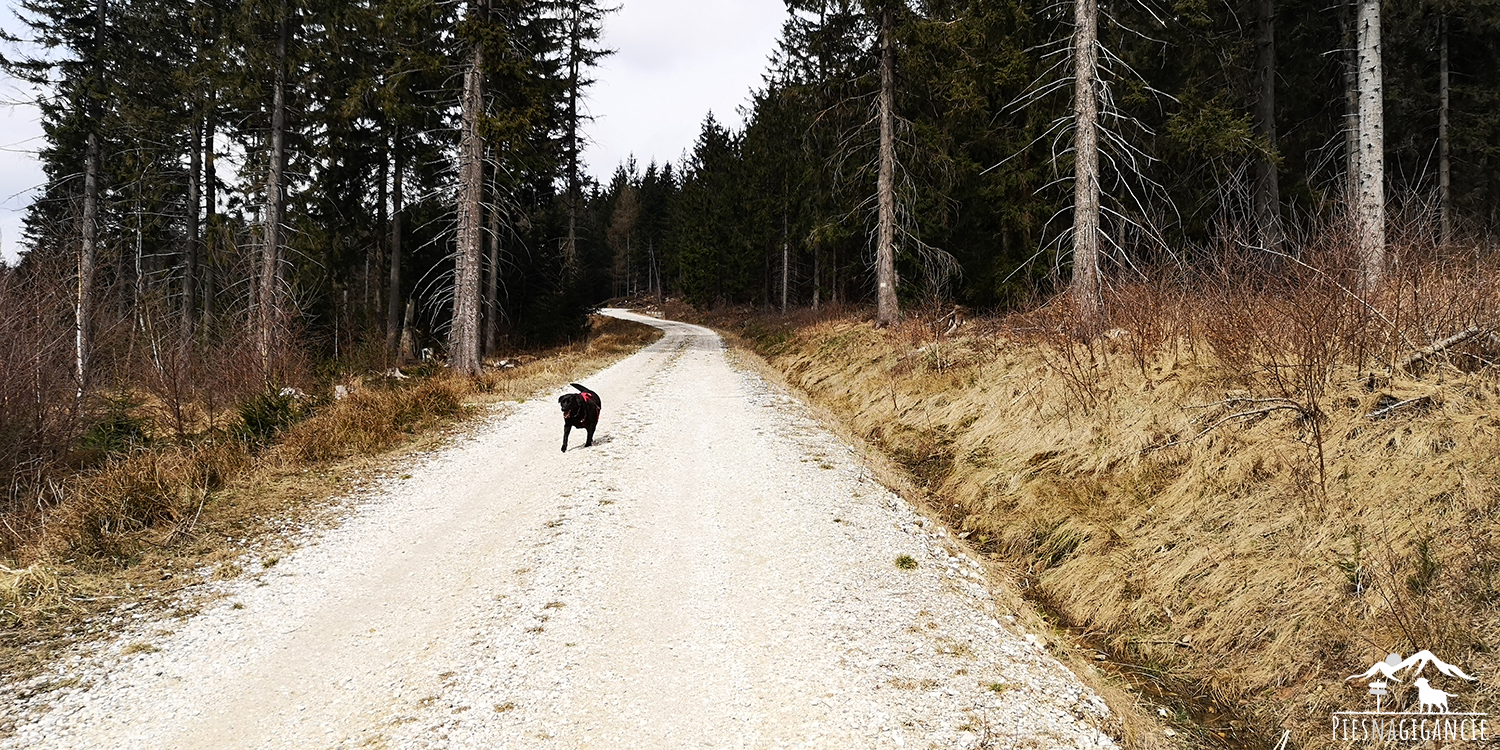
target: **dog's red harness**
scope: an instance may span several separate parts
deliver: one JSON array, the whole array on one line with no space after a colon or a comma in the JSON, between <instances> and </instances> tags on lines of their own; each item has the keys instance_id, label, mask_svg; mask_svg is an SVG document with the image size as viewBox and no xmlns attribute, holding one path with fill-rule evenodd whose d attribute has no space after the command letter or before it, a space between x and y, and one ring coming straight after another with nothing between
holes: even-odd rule
<instances>
[{"instance_id":1,"label":"dog's red harness","mask_svg":"<svg viewBox=\"0 0 1500 750\"><path fill-rule=\"evenodd\" d=\"M580 396L584 402L588 402L590 399L590 395L587 393L579 393Z\"/></svg>"}]
</instances>

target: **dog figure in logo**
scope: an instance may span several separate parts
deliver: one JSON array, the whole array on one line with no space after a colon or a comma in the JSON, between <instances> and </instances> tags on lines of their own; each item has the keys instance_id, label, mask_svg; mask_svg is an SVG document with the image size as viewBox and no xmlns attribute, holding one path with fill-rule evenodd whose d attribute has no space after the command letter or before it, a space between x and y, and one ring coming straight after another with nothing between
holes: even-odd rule
<instances>
[{"instance_id":1,"label":"dog figure in logo","mask_svg":"<svg viewBox=\"0 0 1500 750\"><path fill-rule=\"evenodd\" d=\"M562 453L567 451L569 436L572 429L576 427L587 430L586 447L591 446L601 411L602 401L597 393L581 384L574 383L570 386L576 389L580 392L565 394L558 398L564 418L564 433L562 447Z\"/></svg>"},{"instance_id":2,"label":"dog figure in logo","mask_svg":"<svg viewBox=\"0 0 1500 750\"><path fill-rule=\"evenodd\" d=\"M1418 689L1418 703L1422 712L1440 712L1449 713L1448 698L1453 694L1431 687L1426 677L1416 679L1414 684Z\"/></svg>"}]
</instances>

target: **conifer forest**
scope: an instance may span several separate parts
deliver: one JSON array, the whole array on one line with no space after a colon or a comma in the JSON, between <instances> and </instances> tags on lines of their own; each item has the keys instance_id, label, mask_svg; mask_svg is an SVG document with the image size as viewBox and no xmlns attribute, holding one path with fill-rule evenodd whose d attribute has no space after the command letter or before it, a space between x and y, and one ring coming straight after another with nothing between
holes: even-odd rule
<instances>
[{"instance_id":1,"label":"conifer forest","mask_svg":"<svg viewBox=\"0 0 1500 750\"><path fill-rule=\"evenodd\" d=\"M1318 243L1346 245L1351 288L1370 288L1412 248L1483 247L1500 226L1500 3L1495 0L1124 0L787 0L781 41L737 128L709 112L683 160L634 160L594 175L579 160L591 126L587 103L613 7L593 0L18 0L19 30L0 46L4 70L36 91L47 138L39 153L47 178L26 218L26 253L0 272L0 476L15 477L49 461L128 384L212 405L350 368L387 368L431 354L458 372L478 372L485 357L582 336L589 312L610 298L647 297L770 308L871 304L884 322L913 306L943 303L1002 311L1071 293L1084 317L1107 316L1099 293L1120 278L1242 265L1273 269L1301 262Z\"/></svg>"}]
</instances>

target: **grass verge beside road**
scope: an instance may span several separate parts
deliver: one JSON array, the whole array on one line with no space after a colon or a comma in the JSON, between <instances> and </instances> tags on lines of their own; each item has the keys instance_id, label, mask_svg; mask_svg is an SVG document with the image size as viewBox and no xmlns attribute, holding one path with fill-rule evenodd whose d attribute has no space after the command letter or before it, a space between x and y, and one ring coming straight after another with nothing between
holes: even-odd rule
<instances>
[{"instance_id":1,"label":"grass verge beside road","mask_svg":"<svg viewBox=\"0 0 1500 750\"><path fill-rule=\"evenodd\" d=\"M1231 344L1290 323L1266 311L1261 328L1229 337L1210 320L1144 345L1139 331L1116 329L1092 338L1074 336L1047 312L957 323L951 309L913 314L893 329L877 330L861 310L780 315L730 312L694 316L729 332L846 428L899 466L913 495L985 558L1055 629L1057 654L1076 666L1097 665L1132 686L1137 721L1129 722L1132 746L1270 747L1289 729L1292 748L1332 748L1331 712L1368 709L1364 685L1344 681L1388 653L1428 650L1482 678L1476 683L1448 682L1457 710L1491 711L1500 707L1500 462L1500 431L1494 426L1500 383L1485 351L1451 352L1414 368L1387 368L1271 347L1298 341L1261 339L1262 350L1231 361Z\"/></svg>"},{"instance_id":2,"label":"grass verge beside road","mask_svg":"<svg viewBox=\"0 0 1500 750\"><path fill-rule=\"evenodd\" d=\"M290 550L299 531L334 521L367 477L392 469L413 453L437 448L484 404L521 400L541 390L557 388L606 367L661 337L659 329L596 315L588 341L488 364L483 375L473 379L449 377L439 367L413 368L407 380L371 376L343 380L347 398L268 396L241 410L243 420L231 427L186 443L162 441L120 452L96 467L67 478L56 503L37 519L3 519L15 529L0 556L0 673L15 681L40 671L60 649L80 639L107 636L109 611L178 607L176 594L212 578L236 577L248 554L265 569ZM140 425L126 412L121 424Z\"/></svg>"}]
</instances>

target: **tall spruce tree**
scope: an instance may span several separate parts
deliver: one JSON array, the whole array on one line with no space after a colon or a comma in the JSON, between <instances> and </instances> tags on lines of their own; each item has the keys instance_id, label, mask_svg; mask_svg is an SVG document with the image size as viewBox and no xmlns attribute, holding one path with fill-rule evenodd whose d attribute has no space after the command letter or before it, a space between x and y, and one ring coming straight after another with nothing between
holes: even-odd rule
<instances>
[{"instance_id":1,"label":"tall spruce tree","mask_svg":"<svg viewBox=\"0 0 1500 750\"><path fill-rule=\"evenodd\" d=\"M100 241L103 129L117 84L109 78L109 59L117 49L110 33L110 6L108 0L22 0L22 20L32 33L32 40L45 49L63 51L61 58L46 56L3 60L6 71L43 90L56 82L56 95L40 101L44 128L50 145L41 152L50 181L37 205L44 207L30 215L27 229L36 242L54 242L72 233L61 228L72 222L59 212L72 203L67 197L73 169L82 168L81 208L76 220L78 242L74 302L74 376L80 401L89 387L93 363L96 280ZM76 160L81 145L81 164Z\"/></svg>"},{"instance_id":2,"label":"tall spruce tree","mask_svg":"<svg viewBox=\"0 0 1500 750\"><path fill-rule=\"evenodd\" d=\"M553 0L554 10L561 22L562 46L566 108L563 123L563 137L565 181L564 204L567 217L567 231L563 246L564 263L570 277L577 270L578 223L581 195L580 158L585 137L582 131L584 124L592 119L585 111L583 99L587 88L595 82L588 71L613 52L599 46L604 18L614 9L602 5L596 0Z\"/></svg>"},{"instance_id":3,"label":"tall spruce tree","mask_svg":"<svg viewBox=\"0 0 1500 750\"><path fill-rule=\"evenodd\" d=\"M462 112L459 151L459 174L453 315L449 339L450 367L463 374L478 375L480 368L479 336L481 256L484 186L484 149L480 130L484 107L483 83L485 66L484 35L490 22L488 3L483 0L470 0L464 22L470 46L469 59L464 70L461 108Z\"/></svg>"}]
</instances>

